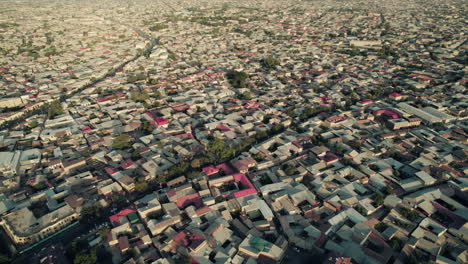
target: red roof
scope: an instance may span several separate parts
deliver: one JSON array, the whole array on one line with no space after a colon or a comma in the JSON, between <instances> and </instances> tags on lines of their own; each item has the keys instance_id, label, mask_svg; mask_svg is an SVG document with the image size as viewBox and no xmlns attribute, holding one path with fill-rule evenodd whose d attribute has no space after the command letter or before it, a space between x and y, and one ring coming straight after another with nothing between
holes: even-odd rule
<instances>
[{"instance_id":1,"label":"red roof","mask_svg":"<svg viewBox=\"0 0 468 264\"><path fill-rule=\"evenodd\" d=\"M180 208L184 208L190 205L194 205L195 207L200 208L203 204L203 203L202 199L198 193L194 193L194 194L187 195L179 198L176 201L176 205Z\"/></svg>"},{"instance_id":2,"label":"red roof","mask_svg":"<svg viewBox=\"0 0 468 264\"><path fill-rule=\"evenodd\" d=\"M85 126L81 128L81 131L84 133L88 133L92 131L92 130L89 126Z\"/></svg>"},{"instance_id":3,"label":"red roof","mask_svg":"<svg viewBox=\"0 0 468 264\"><path fill-rule=\"evenodd\" d=\"M230 130L227 126L220 124L222 125L218 125L216 128L222 131L227 132L225 131L230 131Z\"/></svg>"},{"instance_id":4,"label":"red roof","mask_svg":"<svg viewBox=\"0 0 468 264\"><path fill-rule=\"evenodd\" d=\"M235 106L230 106L225 108L229 110L242 108L242 106L240 105L233 105Z\"/></svg>"},{"instance_id":5,"label":"red roof","mask_svg":"<svg viewBox=\"0 0 468 264\"><path fill-rule=\"evenodd\" d=\"M342 121L347 120L348 118L341 116L332 116L326 119L326 121L333 123L338 123Z\"/></svg>"},{"instance_id":6,"label":"red roof","mask_svg":"<svg viewBox=\"0 0 468 264\"><path fill-rule=\"evenodd\" d=\"M154 120L155 118L156 120L156 117L153 113L149 112L144 113L149 117Z\"/></svg>"},{"instance_id":7,"label":"red roof","mask_svg":"<svg viewBox=\"0 0 468 264\"><path fill-rule=\"evenodd\" d=\"M155 120L157 124L161 126L161 125L165 125L169 123L168 120L164 119L166 118L159 117L161 118L156 118Z\"/></svg>"},{"instance_id":8,"label":"red roof","mask_svg":"<svg viewBox=\"0 0 468 264\"><path fill-rule=\"evenodd\" d=\"M229 175L233 173L233 170L225 163L223 163L216 166L209 166L205 167L202 169L204 173L208 176L219 172L220 168L221 169L226 173L224 174Z\"/></svg>"},{"instance_id":9,"label":"red roof","mask_svg":"<svg viewBox=\"0 0 468 264\"><path fill-rule=\"evenodd\" d=\"M328 152L323 156L319 157L320 160L327 162L335 161L339 159L336 155L330 152Z\"/></svg>"},{"instance_id":10,"label":"red roof","mask_svg":"<svg viewBox=\"0 0 468 264\"><path fill-rule=\"evenodd\" d=\"M119 165L124 169L127 169L135 165L135 163L130 159L128 159L124 161Z\"/></svg>"},{"instance_id":11,"label":"red roof","mask_svg":"<svg viewBox=\"0 0 468 264\"><path fill-rule=\"evenodd\" d=\"M173 107L173 110L177 112L180 112L190 108L190 105L186 104L181 105L176 107Z\"/></svg>"},{"instance_id":12,"label":"red roof","mask_svg":"<svg viewBox=\"0 0 468 264\"><path fill-rule=\"evenodd\" d=\"M127 208L128 209L123 209L123 210L109 217L110 221L114 223L119 223L119 219L126 216L131 213L135 212L135 210Z\"/></svg>"},{"instance_id":13,"label":"red roof","mask_svg":"<svg viewBox=\"0 0 468 264\"><path fill-rule=\"evenodd\" d=\"M251 108L255 109L263 105L260 103L249 100L244 106L246 108Z\"/></svg>"},{"instance_id":14,"label":"red roof","mask_svg":"<svg viewBox=\"0 0 468 264\"><path fill-rule=\"evenodd\" d=\"M123 236L118 238L118 243L120 251L124 251L124 250L129 248L129 242L127 236Z\"/></svg>"},{"instance_id":15,"label":"red roof","mask_svg":"<svg viewBox=\"0 0 468 264\"><path fill-rule=\"evenodd\" d=\"M112 175L119 172L119 171L109 167L106 167L105 170L109 175Z\"/></svg>"},{"instance_id":16,"label":"red roof","mask_svg":"<svg viewBox=\"0 0 468 264\"><path fill-rule=\"evenodd\" d=\"M365 105L365 104L369 104L373 102L373 100L368 99L366 100L361 101L358 103Z\"/></svg>"},{"instance_id":17,"label":"red roof","mask_svg":"<svg viewBox=\"0 0 468 264\"><path fill-rule=\"evenodd\" d=\"M237 169L238 171L242 173L242 171L250 169L248 168L256 165L256 161L253 158L249 157L248 158L242 159L236 161L231 163L233 167Z\"/></svg>"},{"instance_id":18,"label":"red roof","mask_svg":"<svg viewBox=\"0 0 468 264\"><path fill-rule=\"evenodd\" d=\"M189 238L191 243L190 242L189 248L193 250L197 249L205 240L205 238L201 236L201 235L197 233L193 233Z\"/></svg>"},{"instance_id":19,"label":"red roof","mask_svg":"<svg viewBox=\"0 0 468 264\"><path fill-rule=\"evenodd\" d=\"M253 194L257 193L257 191L254 186L247 177L246 175L240 173L234 175L234 180L242 185L241 188L243 188L243 190L235 192L234 195L235 198L238 198Z\"/></svg>"},{"instance_id":20,"label":"red roof","mask_svg":"<svg viewBox=\"0 0 468 264\"><path fill-rule=\"evenodd\" d=\"M395 92L394 92L390 94L390 96L395 97L401 97L402 95L402 94Z\"/></svg>"},{"instance_id":21,"label":"red roof","mask_svg":"<svg viewBox=\"0 0 468 264\"><path fill-rule=\"evenodd\" d=\"M97 101L101 103L104 102L110 101L116 99L116 97L114 96L105 96L107 97L102 97L97 99Z\"/></svg>"},{"instance_id":22,"label":"red roof","mask_svg":"<svg viewBox=\"0 0 468 264\"><path fill-rule=\"evenodd\" d=\"M382 109L374 111L374 114L379 115L383 115L387 117L387 118L394 119L400 118L400 115L394 111L389 109Z\"/></svg>"},{"instance_id":23,"label":"red roof","mask_svg":"<svg viewBox=\"0 0 468 264\"><path fill-rule=\"evenodd\" d=\"M199 216L203 215L211 211L211 208L207 206L200 208L196 210L196 214Z\"/></svg>"},{"instance_id":24,"label":"red roof","mask_svg":"<svg viewBox=\"0 0 468 264\"><path fill-rule=\"evenodd\" d=\"M188 133L184 133L176 135L173 137L182 138L193 138L193 136L191 132L186 132Z\"/></svg>"},{"instance_id":25,"label":"red roof","mask_svg":"<svg viewBox=\"0 0 468 264\"><path fill-rule=\"evenodd\" d=\"M199 245L205 241L205 238L199 234L195 233L190 233L189 231L185 230L180 232L173 237L173 241L175 241L179 246L183 246L183 247L192 249L192 250L196 249Z\"/></svg>"},{"instance_id":26,"label":"red roof","mask_svg":"<svg viewBox=\"0 0 468 264\"><path fill-rule=\"evenodd\" d=\"M215 167L211 166L207 166L209 167L205 167L202 169L205 174L209 176L209 175L217 173L218 171Z\"/></svg>"}]
</instances>

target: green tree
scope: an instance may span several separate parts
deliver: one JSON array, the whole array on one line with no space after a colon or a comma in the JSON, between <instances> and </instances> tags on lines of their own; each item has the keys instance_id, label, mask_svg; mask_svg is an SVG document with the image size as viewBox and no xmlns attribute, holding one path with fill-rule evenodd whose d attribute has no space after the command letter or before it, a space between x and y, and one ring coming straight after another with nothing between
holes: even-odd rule
<instances>
[{"instance_id":1,"label":"green tree","mask_svg":"<svg viewBox=\"0 0 468 264\"><path fill-rule=\"evenodd\" d=\"M366 212L364 208L360 206L356 206L355 209L357 212L364 216L366 215Z\"/></svg>"},{"instance_id":2,"label":"green tree","mask_svg":"<svg viewBox=\"0 0 468 264\"><path fill-rule=\"evenodd\" d=\"M145 80L146 80L146 76L143 74L136 74L138 75L134 75L127 77L127 82L130 83L134 83L138 81Z\"/></svg>"},{"instance_id":3,"label":"green tree","mask_svg":"<svg viewBox=\"0 0 468 264\"><path fill-rule=\"evenodd\" d=\"M41 183L38 183L32 186L35 190L43 190L47 188L47 185L43 182L39 182Z\"/></svg>"},{"instance_id":4,"label":"green tree","mask_svg":"<svg viewBox=\"0 0 468 264\"><path fill-rule=\"evenodd\" d=\"M268 70L270 70L276 68L280 63L277 59L271 56L269 56L261 60L261 65Z\"/></svg>"},{"instance_id":5,"label":"green tree","mask_svg":"<svg viewBox=\"0 0 468 264\"><path fill-rule=\"evenodd\" d=\"M88 149L86 149L82 152L80 153L85 157L89 157L91 154L90 150Z\"/></svg>"},{"instance_id":6,"label":"green tree","mask_svg":"<svg viewBox=\"0 0 468 264\"><path fill-rule=\"evenodd\" d=\"M158 99L162 97L162 94L158 91L154 92L150 95L152 98Z\"/></svg>"},{"instance_id":7,"label":"green tree","mask_svg":"<svg viewBox=\"0 0 468 264\"><path fill-rule=\"evenodd\" d=\"M139 178L135 184L135 191L140 192L138 193L143 193L147 191L148 189L148 184L143 178Z\"/></svg>"},{"instance_id":8,"label":"green tree","mask_svg":"<svg viewBox=\"0 0 468 264\"><path fill-rule=\"evenodd\" d=\"M201 160L197 158L195 160L194 158L191 162L191 167L194 168L200 168L201 166Z\"/></svg>"},{"instance_id":9,"label":"green tree","mask_svg":"<svg viewBox=\"0 0 468 264\"><path fill-rule=\"evenodd\" d=\"M187 173L187 177L190 179L193 179L199 176L200 175L200 171L191 171Z\"/></svg>"},{"instance_id":10,"label":"green tree","mask_svg":"<svg viewBox=\"0 0 468 264\"><path fill-rule=\"evenodd\" d=\"M38 121L36 120L34 120L32 121L27 125L31 128L34 128L38 126Z\"/></svg>"},{"instance_id":11,"label":"green tree","mask_svg":"<svg viewBox=\"0 0 468 264\"><path fill-rule=\"evenodd\" d=\"M134 151L131 155L132 160L139 160L141 158L141 154L137 151Z\"/></svg>"},{"instance_id":12,"label":"green tree","mask_svg":"<svg viewBox=\"0 0 468 264\"><path fill-rule=\"evenodd\" d=\"M352 140L347 143L347 144L354 149L358 150L359 152L361 149L361 143L359 141L355 140Z\"/></svg>"},{"instance_id":13,"label":"green tree","mask_svg":"<svg viewBox=\"0 0 468 264\"><path fill-rule=\"evenodd\" d=\"M377 206L381 206L384 202L384 197L380 194L376 194L373 199L374 199L374 201Z\"/></svg>"},{"instance_id":14,"label":"green tree","mask_svg":"<svg viewBox=\"0 0 468 264\"><path fill-rule=\"evenodd\" d=\"M386 185L383 189L383 193L386 193L384 194L389 195L393 193L393 189L388 185Z\"/></svg>"},{"instance_id":15,"label":"green tree","mask_svg":"<svg viewBox=\"0 0 468 264\"><path fill-rule=\"evenodd\" d=\"M343 146L341 145L337 145L335 148L335 150L338 155L342 155L343 154L345 150Z\"/></svg>"},{"instance_id":16,"label":"green tree","mask_svg":"<svg viewBox=\"0 0 468 264\"><path fill-rule=\"evenodd\" d=\"M52 118L63 113L64 110L63 109L60 101L57 100L50 103L48 111L48 114L49 118Z\"/></svg>"},{"instance_id":17,"label":"green tree","mask_svg":"<svg viewBox=\"0 0 468 264\"><path fill-rule=\"evenodd\" d=\"M136 102L142 102L150 98L147 92L145 91L141 91L143 92L132 92L131 95L131 99Z\"/></svg>"},{"instance_id":18,"label":"green tree","mask_svg":"<svg viewBox=\"0 0 468 264\"><path fill-rule=\"evenodd\" d=\"M75 256L76 255L80 252L88 249L88 243L81 239L74 239L71 244L71 255Z\"/></svg>"},{"instance_id":19,"label":"green tree","mask_svg":"<svg viewBox=\"0 0 468 264\"><path fill-rule=\"evenodd\" d=\"M142 127L145 131L151 133L154 129L154 128L148 121L144 121Z\"/></svg>"},{"instance_id":20,"label":"green tree","mask_svg":"<svg viewBox=\"0 0 468 264\"><path fill-rule=\"evenodd\" d=\"M250 100L255 96L250 92L245 92L243 93L238 95L238 99L245 100Z\"/></svg>"},{"instance_id":21,"label":"green tree","mask_svg":"<svg viewBox=\"0 0 468 264\"><path fill-rule=\"evenodd\" d=\"M100 264L112 264L112 255L111 253L107 251L105 247L101 245L97 247L97 262Z\"/></svg>"},{"instance_id":22,"label":"green tree","mask_svg":"<svg viewBox=\"0 0 468 264\"><path fill-rule=\"evenodd\" d=\"M378 222L380 223L377 223L374 227L377 231L382 232L388 227L388 225L382 222Z\"/></svg>"},{"instance_id":23,"label":"green tree","mask_svg":"<svg viewBox=\"0 0 468 264\"><path fill-rule=\"evenodd\" d=\"M379 52L379 57L383 59L388 57L391 56L397 56L397 52L388 45L383 45L380 51Z\"/></svg>"},{"instance_id":24,"label":"green tree","mask_svg":"<svg viewBox=\"0 0 468 264\"><path fill-rule=\"evenodd\" d=\"M110 231L110 229L108 228L103 228L98 231L98 232L102 238L106 239Z\"/></svg>"},{"instance_id":25,"label":"green tree","mask_svg":"<svg viewBox=\"0 0 468 264\"><path fill-rule=\"evenodd\" d=\"M261 140L267 138L268 136L268 132L264 130L260 131L255 135L257 136L255 136L257 140Z\"/></svg>"},{"instance_id":26,"label":"green tree","mask_svg":"<svg viewBox=\"0 0 468 264\"><path fill-rule=\"evenodd\" d=\"M5 264L10 263L11 259L7 256L3 254L0 254L0 262L1 264Z\"/></svg>"},{"instance_id":27,"label":"green tree","mask_svg":"<svg viewBox=\"0 0 468 264\"><path fill-rule=\"evenodd\" d=\"M131 145L131 138L130 136L126 134L123 134L118 136L114 139L112 147L113 146L114 149L125 149L130 147Z\"/></svg>"},{"instance_id":28,"label":"green tree","mask_svg":"<svg viewBox=\"0 0 468 264\"><path fill-rule=\"evenodd\" d=\"M149 30L153 32L161 30L168 28L168 26L164 24L158 24L156 25L151 26L150 25Z\"/></svg>"},{"instance_id":29,"label":"green tree","mask_svg":"<svg viewBox=\"0 0 468 264\"><path fill-rule=\"evenodd\" d=\"M215 138L215 139L211 141L208 145L206 153L209 158L210 158L212 162L218 162L224 159L226 159L234 155L235 153L235 149L231 148L232 147L227 146L225 141L219 138Z\"/></svg>"},{"instance_id":30,"label":"green tree","mask_svg":"<svg viewBox=\"0 0 468 264\"><path fill-rule=\"evenodd\" d=\"M167 174L158 174L160 175L156 175L155 180L156 183L160 184L164 184L166 183L168 178ZM169 172L168 173L169 175Z\"/></svg>"},{"instance_id":31,"label":"green tree","mask_svg":"<svg viewBox=\"0 0 468 264\"><path fill-rule=\"evenodd\" d=\"M274 134L275 134L279 133L283 131L285 127L281 124L276 124L278 125L274 125L271 130Z\"/></svg>"},{"instance_id":32,"label":"green tree","mask_svg":"<svg viewBox=\"0 0 468 264\"><path fill-rule=\"evenodd\" d=\"M289 164L288 164L284 170L285 173L289 176L290 176L296 173L296 169L293 165Z\"/></svg>"},{"instance_id":33,"label":"green tree","mask_svg":"<svg viewBox=\"0 0 468 264\"><path fill-rule=\"evenodd\" d=\"M401 215L405 217L406 218L411 221L415 221L418 217L418 214L412 210L407 208L402 207L400 211Z\"/></svg>"},{"instance_id":34,"label":"green tree","mask_svg":"<svg viewBox=\"0 0 468 264\"><path fill-rule=\"evenodd\" d=\"M264 154L261 152L259 152L252 157L258 162L262 161L264 158Z\"/></svg>"},{"instance_id":35,"label":"green tree","mask_svg":"<svg viewBox=\"0 0 468 264\"><path fill-rule=\"evenodd\" d=\"M81 221L86 224L92 224L102 216L102 207L99 205L93 205L95 206L85 207L81 210Z\"/></svg>"},{"instance_id":36,"label":"green tree","mask_svg":"<svg viewBox=\"0 0 468 264\"><path fill-rule=\"evenodd\" d=\"M394 250L401 250L401 249L403 245L402 241L397 238L393 238L390 242L391 246Z\"/></svg>"},{"instance_id":37,"label":"green tree","mask_svg":"<svg viewBox=\"0 0 468 264\"><path fill-rule=\"evenodd\" d=\"M248 77L248 74L244 72L240 71L232 71L234 70L227 72L227 78L230 84L235 88L242 88L246 87L246 81Z\"/></svg>"},{"instance_id":38,"label":"green tree","mask_svg":"<svg viewBox=\"0 0 468 264\"><path fill-rule=\"evenodd\" d=\"M93 264L97 263L97 258L96 249L91 249L93 250L84 250L78 253L73 260L73 263L76 264Z\"/></svg>"}]
</instances>

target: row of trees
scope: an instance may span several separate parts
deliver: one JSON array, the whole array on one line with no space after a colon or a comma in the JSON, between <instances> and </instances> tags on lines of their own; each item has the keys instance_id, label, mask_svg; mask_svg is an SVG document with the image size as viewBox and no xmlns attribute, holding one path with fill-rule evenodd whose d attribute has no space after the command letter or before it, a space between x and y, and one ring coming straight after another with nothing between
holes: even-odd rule
<instances>
[{"instance_id":1,"label":"row of trees","mask_svg":"<svg viewBox=\"0 0 468 264\"><path fill-rule=\"evenodd\" d=\"M74 240L71 244L67 251L67 255L73 260L73 264L98 264L96 263L105 264L112 264L112 256L103 246L93 247L95 248L90 248L88 243L83 240Z\"/></svg>"},{"instance_id":2,"label":"row of trees","mask_svg":"<svg viewBox=\"0 0 468 264\"><path fill-rule=\"evenodd\" d=\"M272 127L269 131L264 130L259 132L253 137L247 137L242 140L241 143L236 144L219 138L215 138L209 142L203 154L198 155L192 161L183 161L169 169L167 173L162 175L157 176L156 182L163 184L169 179L171 179L177 176L184 174L191 178L198 176L201 171L200 168L212 164L218 164L232 159L237 154L244 151L256 142L264 140L273 135L283 132L285 129L284 125L278 124Z\"/></svg>"},{"instance_id":3,"label":"row of trees","mask_svg":"<svg viewBox=\"0 0 468 264\"><path fill-rule=\"evenodd\" d=\"M169 27L165 24L157 24L152 26L151 27L150 25L149 30L153 32L162 30L167 28Z\"/></svg>"},{"instance_id":4,"label":"row of trees","mask_svg":"<svg viewBox=\"0 0 468 264\"><path fill-rule=\"evenodd\" d=\"M85 207L81 210L81 223L86 224L93 224L101 218L103 213L103 208L99 205L93 205L95 206Z\"/></svg>"},{"instance_id":5,"label":"row of trees","mask_svg":"<svg viewBox=\"0 0 468 264\"><path fill-rule=\"evenodd\" d=\"M146 91L138 92L137 93L136 91L131 93L131 100L135 101L136 102L143 102L151 97L149 95Z\"/></svg>"},{"instance_id":6,"label":"row of trees","mask_svg":"<svg viewBox=\"0 0 468 264\"><path fill-rule=\"evenodd\" d=\"M134 83L138 81L145 80L146 80L146 76L143 74L138 74L134 75L127 77L127 83Z\"/></svg>"}]
</instances>

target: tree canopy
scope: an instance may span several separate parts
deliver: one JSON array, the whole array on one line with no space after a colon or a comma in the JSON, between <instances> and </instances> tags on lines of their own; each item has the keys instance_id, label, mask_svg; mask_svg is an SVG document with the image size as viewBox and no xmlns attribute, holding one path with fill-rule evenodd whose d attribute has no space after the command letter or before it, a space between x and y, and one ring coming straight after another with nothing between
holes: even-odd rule
<instances>
[{"instance_id":1,"label":"tree canopy","mask_svg":"<svg viewBox=\"0 0 468 264\"><path fill-rule=\"evenodd\" d=\"M82 222L86 224L94 223L95 221L101 217L102 211L102 210L101 206L97 205L94 206L86 207L84 207L81 211L81 217L82 215L81 222Z\"/></svg>"},{"instance_id":2,"label":"tree canopy","mask_svg":"<svg viewBox=\"0 0 468 264\"><path fill-rule=\"evenodd\" d=\"M114 139L112 147L113 146L114 149L122 149L129 148L131 145L131 138L130 136L126 134L123 134L118 136Z\"/></svg>"},{"instance_id":3,"label":"tree canopy","mask_svg":"<svg viewBox=\"0 0 468 264\"><path fill-rule=\"evenodd\" d=\"M127 80L128 83L134 83L138 81L145 80L146 80L146 76L143 74L136 74L138 75L133 75L128 77Z\"/></svg>"},{"instance_id":4,"label":"tree canopy","mask_svg":"<svg viewBox=\"0 0 468 264\"><path fill-rule=\"evenodd\" d=\"M261 60L261 65L265 68L269 70L276 68L276 66L278 66L280 62L275 58L271 56L269 56Z\"/></svg>"},{"instance_id":5,"label":"tree canopy","mask_svg":"<svg viewBox=\"0 0 468 264\"><path fill-rule=\"evenodd\" d=\"M248 77L248 74L242 71L236 71L232 70L227 73L227 78L230 84L235 88L242 88L246 87L246 81Z\"/></svg>"},{"instance_id":6,"label":"tree canopy","mask_svg":"<svg viewBox=\"0 0 468 264\"><path fill-rule=\"evenodd\" d=\"M162 30L168 28L168 26L164 24L157 24L152 26L151 27L150 25L149 30L154 32L157 31Z\"/></svg>"},{"instance_id":7,"label":"tree canopy","mask_svg":"<svg viewBox=\"0 0 468 264\"><path fill-rule=\"evenodd\" d=\"M48 111L48 114L49 118L52 118L63 113L64 110L63 109L60 101L57 100L50 103Z\"/></svg>"},{"instance_id":8,"label":"tree canopy","mask_svg":"<svg viewBox=\"0 0 468 264\"><path fill-rule=\"evenodd\" d=\"M138 92L137 93L136 91L131 93L131 99L136 102L142 102L148 99L149 99L149 95L146 91Z\"/></svg>"},{"instance_id":9,"label":"tree canopy","mask_svg":"<svg viewBox=\"0 0 468 264\"><path fill-rule=\"evenodd\" d=\"M146 192L148 189L148 183L143 179L145 178L139 178L135 184L135 191L142 193Z\"/></svg>"},{"instance_id":10,"label":"tree canopy","mask_svg":"<svg viewBox=\"0 0 468 264\"><path fill-rule=\"evenodd\" d=\"M97 257L96 250L94 249L90 250L84 250L78 253L73 260L73 263L76 264L93 264L97 263Z\"/></svg>"},{"instance_id":11,"label":"tree canopy","mask_svg":"<svg viewBox=\"0 0 468 264\"><path fill-rule=\"evenodd\" d=\"M7 264L5 263L10 263L11 259L7 256L2 254L0 254L0 263L4 264L3 263Z\"/></svg>"},{"instance_id":12,"label":"tree canopy","mask_svg":"<svg viewBox=\"0 0 468 264\"><path fill-rule=\"evenodd\" d=\"M211 141L208 145L207 151L207 155L211 158L213 162L222 160L232 156L233 155L235 151L233 148L229 148L226 144L226 141L223 140L219 138L215 138L215 139Z\"/></svg>"}]
</instances>

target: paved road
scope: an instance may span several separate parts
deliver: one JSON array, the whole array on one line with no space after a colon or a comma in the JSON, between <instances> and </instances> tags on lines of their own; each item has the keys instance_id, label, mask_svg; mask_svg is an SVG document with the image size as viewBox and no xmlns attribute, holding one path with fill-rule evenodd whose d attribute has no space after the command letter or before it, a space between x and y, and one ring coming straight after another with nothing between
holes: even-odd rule
<instances>
[{"instance_id":1,"label":"paved road","mask_svg":"<svg viewBox=\"0 0 468 264\"><path fill-rule=\"evenodd\" d=\"M76 226L71 228L65 232L61 233L38 246L32 249L27 252L16 257L11 264L22 264L26 263L31 262L35 255L42 249L49 246L56 244L61 243L65 245L72 242L75 238L87 232L88 229L84 226L80 224Z\"/></svg>"},{"instance_id":2,"label":"paved road","mask_svg":"<svg viewBox=\"0 0 468 264\"><path fill-rule=\"evenodd\" d=\"M17 257L12 263L15 264L27 263L30 258L41 249L56 243L62 243L65 245L69 243L74 239L83 234L87 234L94 227L87 227L81 224L78 225L50 239L42 244L36 248L29 250L23 254ZM103 76L73 92L72 94L65 95L60 98L61 101L65 101L65 100L74 96L81 91L90 87L110 77L114 76L116 72L124 67L128 64L140 58L144 54L151 51L155 46L159 44L159 38L154 38L143 32L137 29L131 28L139 34L147 39L151 39L151 43L145 49L142 53L136 55L132 58L128 60L123 62L116 68ZM104 219L99 223L106 222L108 218L112 213L108 213ZM127 199L128 203L126 204L131 204ZM27 115L22 118L27 118Z\"/></svg>"}]
</instances>

